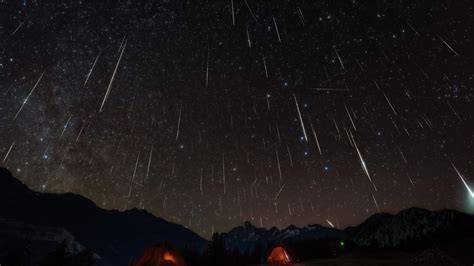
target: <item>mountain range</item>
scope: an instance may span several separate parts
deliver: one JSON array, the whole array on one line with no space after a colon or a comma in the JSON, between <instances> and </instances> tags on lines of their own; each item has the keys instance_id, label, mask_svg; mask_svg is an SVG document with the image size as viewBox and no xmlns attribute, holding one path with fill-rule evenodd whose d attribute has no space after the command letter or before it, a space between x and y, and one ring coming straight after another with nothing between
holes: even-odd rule
<instances>
[{"instance_id":1,"label":"mountain range","mask_svg":"<svg viewBox=\"0 0 474 266\"><path fill-rule=\"evenodd\" d=\"M125 211L107 210L98 207L90 200L79 195L69 193L61 194L42 193L31 190L16 178L5 168L0 168L0 259L4 250L11 245L5 236L10 239L25 238L36 243L42 250L53 243L66 241L70 247L78 252L85 249L92 251L99 266L128 265L140 255L145 248L161 242L171 243L182 249L186 247L198 251L204 251L208 244L207 240L181 225L169 222L153 215L144 210L133 209ZM433 250L452 246L450 253L460 251L459 245L468 247L464 254L474 254L474 216L454 210L431 211L419 208L410 208L395 214L381 213L373 215L357 226L342 229L328 228L317 224L300 227L291 225L284 229L270 228L259 228L247 222L219 235L227 250L237 250L241 253L252 253L257 248L267 250L277 244L290 245L297 242L330 239L342 240L361 248L417 248L424 250L431 247L436 243L441 243L444 247L438 246L424 253L424 257L431 256Z\"/></svg>"},{"instance_id":2,"label":"mountain range","mask_svg":"<svg viewBox=\"0 0 474 266\"><path fill-rule=\"evenodd\" d=\"M98 207L90 200L79 195L69 193L61 194L40 193L31 190L17 179L5 168L0 168L0 219L6 219L10 223L27 224L51 228L63 228L73 236L78 243L94 252L98 259L98 265L128 265L142 253L145 248L161 242L169 242L181 248L187 247L197 250L202 250L207 246L207 241L195 233L181 225L175 224L156 217L144 210L133 209L122 212L114 210L106 210Z\"/></svg>"},{"instance_id":3,"label":"mountain range","mask_svg":"<svg viewBox=\"0 0 474 266\"><path fill-rule=\"evenodd\" d=\"M371 216L359 225L342 229L329 228L319 225L310 225L299 227L293 225L280 230L274 227L269 229L259 228L247 222L240 226L234 228L230 231L221 235L227 249L232 250L236 249L242 252L251 252L258 246L265 249L276 244L287 244L307 240L315 240L331 238L349 241L360 247L386 248L409 247L426 247L430 244L437 241L449 241L454 239L467 238L474 240L474 216L454 210L431 211L419 208L409 208L396 214L380 213Z\"/></svg>"}]
</instances>

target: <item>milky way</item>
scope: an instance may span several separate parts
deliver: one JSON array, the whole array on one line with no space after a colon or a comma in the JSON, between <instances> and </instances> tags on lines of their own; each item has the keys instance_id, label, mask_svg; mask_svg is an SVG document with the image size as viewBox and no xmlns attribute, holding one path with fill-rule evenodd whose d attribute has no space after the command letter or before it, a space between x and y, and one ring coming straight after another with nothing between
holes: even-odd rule
<instances>
[{"instance_id":1,"label":"milky way","mask_svg":"<svg viewBox=\"0 0 474 266\"><path fill-rule=\"evenodd\" d=\"M33 190L57 193L74 192L92 199L98 206L108 209L144 208L156 215L189 227L207 238L214 231L224 231L247 220L264 227L319 223L341 228L358 223L378 211L393 212L412 206L434 209L449 208L474 212L474 201L468 189L474 185L473 62L473 3L467 0L433 3L429 1L263 1L239 0L217 1L90 1L14 1L2 0L0 15L0 161Z\"/></svg>"}]
</instances>

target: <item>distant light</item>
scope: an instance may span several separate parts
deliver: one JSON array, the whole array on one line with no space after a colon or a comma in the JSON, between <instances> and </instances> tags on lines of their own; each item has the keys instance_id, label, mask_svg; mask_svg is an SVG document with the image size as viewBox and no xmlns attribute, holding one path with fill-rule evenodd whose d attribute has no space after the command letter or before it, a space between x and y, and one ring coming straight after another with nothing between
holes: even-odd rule
<instances>
[{"instance_id":1,"label":"distant light","mask_svg":"<svg viewBox=\"0 0 474 266\"><path fill-rule=\"evenodd\" d=\"M340 241L339 244L340 247L344 247L345 246L345 242L344 241Z\"/></svg>"}]
</instances>

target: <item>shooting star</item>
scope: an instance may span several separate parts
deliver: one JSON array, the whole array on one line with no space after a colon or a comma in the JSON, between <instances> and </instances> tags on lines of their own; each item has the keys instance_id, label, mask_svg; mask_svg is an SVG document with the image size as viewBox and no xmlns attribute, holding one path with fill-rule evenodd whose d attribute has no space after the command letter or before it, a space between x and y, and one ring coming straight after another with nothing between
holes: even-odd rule
<instances>
[{"instance_id":1,"label":"shooting star","mask_svg":"<svg viewBox=\"0 0 474 266\"><path fill-rule=\"evenodd\" d=\"M365 162L359 149L351 132L352 143L353 142L355 148L359 158L361 166L364 172L367 176L370 182L373 184L375 191L377 191L377 189L372 179Z\"/></svg>"},{"instance_id":2,"label":"shooting star","mask_svg":"<svg viewBox=\"0 0 474 266\"><path fill-rule=\"evenodd\" d=\"M94 61L92 66L87 75L85 81L83 85L83 89L85 87L93 71L100 56L102 52L102 50L100 50Z\"/></svg>"},{"instance_id":3,"label":"shooting star","mask_svg":"<svg viewBox=\"0 0 474 266\"><path fill-rule=\"evenodd\" d=\"M278 169L279 173L280 181L282 181L282 174L280 162L279 157L278 150L276 150L276 154Z\"/></svg>"},{"instance_id":4,"label":"shooting star","mask_svg":"<svg viewBox=\"0 0 474 266\"><path fill-rule=\"evenodd\" d=\"M300 17L301 22L303 25L304 27L305 23L305 19L300 7L297 7L299 17Z\"/></svg>"},{"instance_id":5,"label":"shooting star","mask_svg":"<svg viewBox=\"0 0 474 266\"><path fill-rule=\"evenodd\" d=\"M462 121L461 117L460 117L456 111L452 106L448 100L447 103L447 104L458 119L460 121Z\"/></svg>"},{"instance_id":6,"label":"shooting star","mask_svg":"<svg viewBox=\"0 0 474 266\"><path fill-rule=\"evenodd\" d=\"M326 222L333 228L335 228L335 227L331 221L327 219L326 218Z\"/></svg>"},{"instance_id":7,"label":"shooting star","mask_svg":"<svg viewBox=\"0 0 474 266\"><path fill-rule=\"evenodd\" d=\"M302 129L304 136L305 141L308 142L308 140L306 132L303 121L302 117L298 103L297 99L295 94L293 94L295 102L297 108L298 114L300 121Z\"/></svg>"},{"instance_id":8,"label":"shooting star","mask_svg":"<svg viewBox=\"0 0 474 266\"><path fill-rule=\"evenodd\" d=\"M249 48L251 48L251 43L248 27L248 25L246 25L246 28L247 40Z\"/></svg>"},{"instance_id":9,"label":"shooting star","mask_svg":"<svg viewBox=\"0 0 474 266\"><path fill-rule=\"evenodd\" d=\"M127 44L128 39L127 38L124 42L123 47L120 53L120 55L115 67L113 74L108 85L107 90L100 107L99 112L102 112L103 107L106 101L107 100L111 90L112 84L115 78L116 73L120 64L121 60Z\"/></svg>"},{"instance_id":10,"label":"shooting star","mask_svg":"<svg viewBox=\"0 0 474 266\"><path fill-rule=\"evenodd\" d=\"M223 185L223 194L226 194L226 183L225 168L225 161L224 152L222 155L222 166L223 174L222 172L223 177L222 175Z\"/></svg>"},{"instance_id":11,"label":"shooting star","mask_svg":"<svg viewBox=\"0 0 474 266\"><path fill-rule=\"evenodd\" d=\"M268 79L268 74L266 62L265 58L262 54L263 63L266 76Z\"/></svg>"},{"instance_id":12,"label":"shooting star","mask_svg":"<svg viewBox=\"0 0 474 266\"><path fill-rule=\"evenodd\" d=\"M148 180L149 173L152 159L153 147L153 145L152 145L150 150L148 162L146 175L145 179Z\"/></svg>"},{"instance_id":13,"label":"shooting star","mask_svg":"<svg viewBox=\"0 0 474 266\"><path fill-rule=\"evenodd\" d=\"M379 206L374 195L372 194L374 193L371 193L373 201L376 207L378 212L380 212Z\"/></svg>"},{"instance_id":14,"label":"shooting star","mask_svg":"<svg viewBox=\"0 0 474 266\"><path fill-rule=\"evenodd\" d=\"M355 124L349 112L348 108L346 104L344 104L346 112L355 131L357 131Z\"/></svg>"},{"instance_id":15,"label":"shooting star","mask_svg":"<svg viewBox=\"0 0 474 266\"><path fill-rule=\"evenodd\" d=\"M135 180L136 172L138 165L139 160L140 152L138 152L135 165L132 178L130 182L130 187L128 195L129 199L130 198L132 190L132 186L134 182L135 184L134 178Z\"/></svg>"},{"instance_id":16,"label":"shooting star","mask_svg":"<svg viewBox=\"0 0 474 266\"><path fill-rule=\"evenodd\" d=\"M283 190L285 186L285 184L283 184L274 198L274 201L275 203Z\"/></svg>"},{"instance_id":17,"label":"shooting star","mask_svg":"<svg viewBox=\"0 0 474 266\"><path fill-rule=\"evenodd\" d=\"M180 125L181 121L182 105L180 105L179 114L177 126L176 138L176 142L178 140L179 136Z\"/></svg>"},{"instance_id":18,"label":"shooting star","mask_svg":"<svg viewBox=\"0 0 474 266\"><path fill-rule=\"evenodd\" d=\"M445 41L439 34L438 37L451 51L457 56L459 56L459 54Z\"/></svg>"},{"instance_id":19,"label":"shooting star","mask_svg":"<svg viewBox=\"0 0 474 266\"><path fill-rule=\"evenodd\" d=\"M14 119L15 121L19 114L22 110L24 106L25 105L32 94L43 77L45 73L45 71L44 71L39 78L34 86L30 92L24 100L20 108L15 115L13 121Z\"/></svg>"},{"instance_id":20,"label":"shooting star","mask_svg":"<svg viewBox=\"0 0 474 266\"><path fill-rule=\"evenodd\" d=\"M2 164L5 163L5 162L7 159L12 149L15 144L15 142L13 142L9 148L2 162Z\"/></svg>"},{"instance_id":21,"label":"shooting star","mask_svg":"<svg viewBox=\"0 0 474 266\"><path fill-rule=\"evenodd\" d=\"M23 22L21 22L17 28L11 33L10 37L12 37L18 32L28 19L27 17Z\"/></svg>"},{"instance_id":22,"label":"shooting star","mask_svg":"<svg viewBox=\"0 0 474 266\"><path fill-rule=\"evenodd\" d=\"M321 156L322 156L322 152L321 149L317 135L317 134L314 128L312 123L310 121L310 125L312 132L312 133L317 145L317 147Z\"/></svg>"},{"instance_id":23,"label":"shooting star","mask_svg":"<svg viewBox=\"0 0 474 266\"><path fill-rule=\"evenodd\" d=\"M336 54L342 69L343 70L345 70L345 68L342 60L336 48L335 47L334 45L333 48Z\"/></svg>"},{"instance_id":24,"label":"shooting star","mask_svg":"<svg viewBox=\"0 0 474 266\"><path fill-rule=\"evenodd\" d=\"M234 7L233 0L231 0L231 7L232 21L233 25L235 25L235 20Z\"/></svg>"},{"instance_id":25,"label":"shooting star","mask_svg":"<svg viewBox=\"0 0 474 266\"><path fill-rule=\"evenodd\" d=\"M272 16L273 18L273 20L275 28L279 42L281 43L281 40L279 30L274 16Z\"/></svg>"},{"instance_id":26,"label":"shooting star","mask_svg":"<svg viewBox=\"0 0 474 266\"><path fill-rule=\"evenodd\" d=\"M458 176L461 180L468 191L472 199L473 197L474 199L474 193L469 186L465 180L462 175L458 170L455 165L451 162L452 165Z\"/></svg>"},{"instance_id":27,"label":"shooting star","mask_svg":"<svg viewBox=\"0 0 474 266\"><path fill-rule=\"evenodd\" d=\"M407 21L406 20L407 25L416 33L416 35L420 36L420 35L416 29Z\"/></svg>"},{"instance_id":28,"label":"shooting star","mask_svg":"<svg viewBox=\"0 0 474 266\"><path fill-rule=\"evenodd\" d=\"M70 115L66 123L63 127L63 129L60 135L59 139L61 139L67 128L70 122L71 118L71 117Z\"/></svg>"},{"instance_id":29,"label":"shooting star","mask_svg":"<svg viewBox=\"0 0 474 266\"><path fill-rule=\"evenodd\" d=\"M397 113L388 97L387 96L383 90L382 92L383 94L393 113L396 115L397 115Z\"/></svg>"},{"instance_id":30,"label":"shooting star","mask_svg":"<svg viewBox=\"0 0 474 266\"><path fill-rule=\"evenodd\" d=\"M244 0L244 1L250 12L256 23L258 24L258 22L255 15L254 14L252 10L247 2L247 0Z\"/></svg>"}]
</instances>

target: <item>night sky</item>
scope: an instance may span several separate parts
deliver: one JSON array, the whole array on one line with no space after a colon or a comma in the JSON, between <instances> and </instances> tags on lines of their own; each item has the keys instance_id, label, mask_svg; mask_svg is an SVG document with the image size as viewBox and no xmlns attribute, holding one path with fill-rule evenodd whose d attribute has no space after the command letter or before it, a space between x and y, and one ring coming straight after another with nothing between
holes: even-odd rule
<instances>
[{"instance_id":1,"label":"night sky","mask_svg":"<svg viewBox=\"0 0 474 266\"><path fill-rule=\"evenodd\" d=\"M359 223L376 212L394 212L414 206L432 209L452 208L467 212L474 212L474 164L474 60L474 4L471 0L447 1L266 1L244 0L208 1L62 1L0 0L0 162L33 190L58 193L72 192L91 198L99 207L121 210L143 208L160 217L187 226L205 237L241 224L246 220L263 227L314 224L344 228Z\"/></svg>"}]
</instances>

